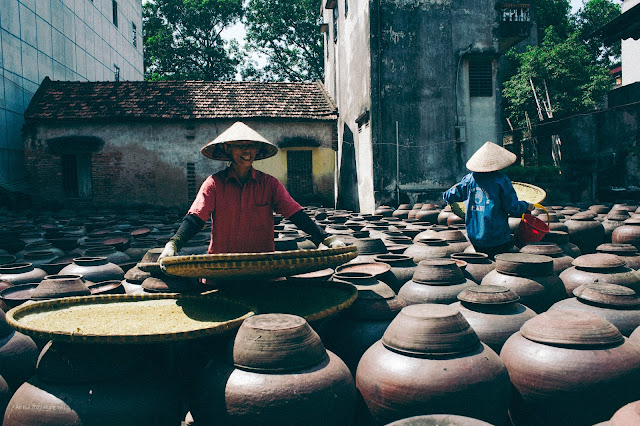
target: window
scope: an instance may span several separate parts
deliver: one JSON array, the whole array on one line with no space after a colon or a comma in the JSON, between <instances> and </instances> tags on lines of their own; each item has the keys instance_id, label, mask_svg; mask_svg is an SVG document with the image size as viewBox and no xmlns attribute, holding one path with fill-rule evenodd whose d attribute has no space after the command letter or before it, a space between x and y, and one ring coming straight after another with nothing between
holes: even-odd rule
<instances>
[{"instance_id":1,"label":"window","mask_svg":"<svg viewBox=\"0 0 640 426\"><path fill-rule=\"evenodd\" d=\"M198 187L197 189L196 182L195 163L188 162L186 167L187 171L187 190L188 200L192 200L196 198Z\"/></svg>"},{"instance_id":2,"label":"window","mask_svg":"<svg viewBox=\"0 0 640 426\"><path fill-rule=\"evenodd\" d=\"M349 0L345 0L344 3L344 14L345 18L346 18L348 14L349 4Z\"/></svg>"},{"instance_id":3,"label":"window","mask_svg":"<svg viewBox=\"0 0 640 426\"><path fill-rule=\"evenodd\" d=\"M75 155L63 155L62 158L63 183L63 187L66 198L67 197L77 198L79 194L78 191L78 184L77 163Z\"/></svg>"},{"instance_id":4,"label":"window","mask_svg":"<svg viewBox=\"0 0 640 426\"><path fill-rule=\"evenodd\" d=\"M295 197L307 197L313 194L312 156L312 150L291 150L287 152L287 190Z\"/></svg>"},{"instance_id":5,"label":"window","mask_svg":"<svg viewBox=\"0 0 640 426\"><path fill-rule=\"evenodd\" d=\"M117 1L113 0L112 1L112 17L114 26L118 27L118 20L117 13L118 15Z\"/></svg>"},{"instance_id":6,"label":"window","mask_svg":"<svg viewBox=\"0 0 640 426\"><path fill-rule=\"evenodd\" d=\"M132 41L133 47L137 47L137 28L135 24L135 23L132 22Z\"/></svg>"},{"instance_id":7,"label":"window","mask_svg":"<svg viewBox=\"0 0 640 426\"><path fill-rule=\"evenodd\" d=\"M119 81L120 79L120 68L116 65L114 63L114 79L115 81Z\"/></svg>"},{"instance_id":8,"label":"window","mask_svg":"<svg viewBox=\"0 0 640 426\"><path fill-rule=\"evenodd\" d=\"M492 77L493 73L492 66L492 58L478 58L476 59L470 59L469 64L469 91L471 97L493 97L493 81Z\"/></svg>"},{"instance_id":9,"label":"window","mask_svg":"<svg viewBox=\"0 0 640 426\"><path fill-rule=\"evenodd\" d=\"M530 4L502 4L502 13L501 20L504 22L530 22Z\"/></svg>"}]
</instances>

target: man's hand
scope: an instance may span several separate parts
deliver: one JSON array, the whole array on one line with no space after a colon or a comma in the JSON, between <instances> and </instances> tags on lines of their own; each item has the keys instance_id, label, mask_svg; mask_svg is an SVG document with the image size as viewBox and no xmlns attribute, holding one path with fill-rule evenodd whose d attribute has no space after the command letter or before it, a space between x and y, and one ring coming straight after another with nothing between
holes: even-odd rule
<instances>
[{"instance_id":1,"label":"man's hand","mask_svg":"<svg viewBox=\"0 0 640 426\"><path fill-rule=\"evenodd\" d=\"M158 258L158 263L162 258L176 256L178 250L175 242L174 241L170 241L165 245L164 249Z\"/></svg>"},{"instance_id":2,"label":"man's hand","mask_svg":"<svg viewBox=\"0 0 640 426\"><path fill-rule=\"evenodd\" d=\"M325 238L319 246L320 249L335 248L344 247L347 245L337 237L336 235Z\"/></svg>"}]
</instances>

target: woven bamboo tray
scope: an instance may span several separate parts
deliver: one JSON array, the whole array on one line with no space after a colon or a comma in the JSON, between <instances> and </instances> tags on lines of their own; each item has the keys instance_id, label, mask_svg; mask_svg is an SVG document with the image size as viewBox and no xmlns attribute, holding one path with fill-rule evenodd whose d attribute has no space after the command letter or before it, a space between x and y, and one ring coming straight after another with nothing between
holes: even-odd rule
<instances>
[{"instance_id":1,"label":"woven bamboo tray","mask_svg":"<svg viewBox=\"0 0 640 426\"><path fill-rule=\"evenodd\" d=\"M316 321L334 314L349 307L357 298L357 288L349 283L329 281L321 279L316 280L304 279L286 279L288 280L273 281L251 280L238 285L235 280L215 291L225 298L255 307L258 313L283 313L301 316L309 322Z\"/></svg>"},{"instance_id":2,"label":"woven bamboo tray","mask_svg":"<svg viewBox=\"0 0 640 426\"><path fill-rule=\"evenodd\" d=\"M202 296L184 296L173 294L151 294L147 295L112 295L62 298L23 304L6 312L6 322L16 330L33 337L73 343L111 343L124 344L151 343L186 340L219 334L239 328L243 320L255 314L255 309L238 301L229 300L217 294Z\"/></svg>"},{"instance_id":3,"label":"woven bamboo tray","mask_svg":"<svg viewBox=\"0 0 640 426\"><path fill-rule=\"evenodd\" d=\"M239 253L178 256L163 258L160 263L165 274L184 277L230 279L282 277L310 272L328 268L333 268L349 261L357 256L357 249L354 245L331 249L299 250L263 253Z\"/></svg>"},{"instance_id":4,"label":"woven bamboo tray","mask_svg":"<svg viewBox=\"0 0 640 426\"><path fill-rule=\"evenodd\" d=\"M546 193L542 188L526 183L516 182L512 182L515 191L519 200L528 202L534 204L540 204L546 197ZM464 219L466 212L465 202L457 202L451 204L451 210L458 216Z\"/></svg>"}]
</instances>

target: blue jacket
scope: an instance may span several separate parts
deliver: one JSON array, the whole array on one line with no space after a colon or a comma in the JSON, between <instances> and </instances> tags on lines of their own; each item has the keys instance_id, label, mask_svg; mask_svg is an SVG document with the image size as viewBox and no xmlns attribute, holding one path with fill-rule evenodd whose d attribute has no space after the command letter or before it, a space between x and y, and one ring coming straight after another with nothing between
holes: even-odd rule
<instances>
[{"instance_id":1,"label":"blue jacket","mask_svg":"<svg viewBox=\"0 0 640 426\"><path fill-rule=\"evenodd\" d=\"M456 185L443 193L443 199L448 203L465 201L466 213L465 223L468 237L472 244L479 247L495 247L511 241L510 229L508 223L508 215L520 216L527 211L528 203L524 201L519 201L509 178L499 171L485 173L473 172L468 174Z\"/></svg>"}]
</instances>

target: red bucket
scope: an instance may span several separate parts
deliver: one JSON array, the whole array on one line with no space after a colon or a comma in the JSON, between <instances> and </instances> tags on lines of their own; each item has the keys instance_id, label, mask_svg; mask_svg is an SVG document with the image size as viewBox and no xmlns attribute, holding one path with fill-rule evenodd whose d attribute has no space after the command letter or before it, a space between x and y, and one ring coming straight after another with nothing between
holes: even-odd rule
<instances>
[{"instance_id":1,"label":"red bucket","mask_svg":"<svg viewBox=\"0 0 640 426\"><path fill-rule=\"evenodd\" d=\"M518 241L524 244L535 242L539 242L550 229L547 223L530 214L524 214L518 227L515 234Z\"/></svg>"}]
</instances>

